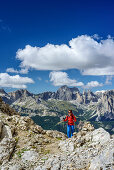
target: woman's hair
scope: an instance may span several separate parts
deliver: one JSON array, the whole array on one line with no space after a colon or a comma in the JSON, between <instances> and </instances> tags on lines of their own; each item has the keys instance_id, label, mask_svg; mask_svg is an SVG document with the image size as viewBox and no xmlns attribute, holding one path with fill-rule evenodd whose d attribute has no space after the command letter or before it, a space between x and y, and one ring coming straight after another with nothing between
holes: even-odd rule
<instances>
[{"instance_id":1,"label":"woman's hair","mask_svg":"<svg viewBox=\"0 0 114 170\"><path fill-rule=\"evenodd\" d=\"M72 113L72 110L67 111L71 113Z\"/></svg>"},{"instance_id":2,"label":"woman's hair","mask_svg":"<svg viewBox=\"0 0 114 170\"><path fill-rule=\"evenodd\" d=\"M73 115L72 110L70 110L67 112L72 114L71 115L71 116L73 120Z\"/></svg>"}]
</instances>

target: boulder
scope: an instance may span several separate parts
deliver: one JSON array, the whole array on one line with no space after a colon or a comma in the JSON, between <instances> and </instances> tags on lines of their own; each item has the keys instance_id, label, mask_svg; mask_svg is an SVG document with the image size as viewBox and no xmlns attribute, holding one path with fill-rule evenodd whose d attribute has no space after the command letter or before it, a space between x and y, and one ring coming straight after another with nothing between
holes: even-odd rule
<instances>
[{"instance_id":1,"label":"boulder","mask_svg":"<svg viewBox=\"0 0 114 170\"><path fill-rule=\"evenodd\" d=\"M63 133L56 130L47 130L46 132L47 136L55 138L59 138L64 139L66 138L66 135Z\"/></svg>"},{"instance_id":2,"label":"boulder","mask_svg":"<svg viewBox=\"0 0 114 170\"><path fill-rule=\"evenodd\" d=\"M37 125L33 125L30 127L33 132L38 133L44 133L43 128L41 126Z\"/></svg>"},{"instance_id":3,"label":"boulder","mask_svg":"<svg viewBox=\"0 0 114 170\"><path fill-rule=\"evenodd\" d=\"M5 138L4 137L8 138L12 138L12 133L10 127L6 125L3 125L1 138Z\"/></svg>"},{"instance_id":4,"label":"boulder","mask_svg":"<svg viewBox=\"0 0 114 170\"><path fill-rule=\"evenodd\" d=\"M105 169L109 170L108 169L110 170L114 168L113 165L113 159L114 149L113 144L114 146L113 139L112 142L111 140L109 144L108 142L108 145L104 148L106 149L102 150L100 154L92 159L91 161L89 170L96 170L100 169L105 170Z\"/></svg>"},{"instance_id":5,"label":"boulder","mask_svg":"<svg viewBox=\"0 0 114 170\"><path fill-rule=\"evenodd\" d=\"M33 151L29 150L31 151L23 151L25 152L21 155L23 156L21 157L23 162L29 161L32 162L30 161L35 162L36 162L39 156L37 152Z\"/></svg>"},{"instance_id":6,"label":"boulder","mask_svg":"<svg viewBox=\"0 0 114 170\"><path fill-rule=\"evenodd\" d=\"M9 165L9 164L7 165L3 164L5 165L1 166L1 170L22 170L23 169L21 165L18 163L19 164Z\"/></svg>"},{"instance_id":7,"label":"boulder","mask_svg":"<svg viewBox=\"0 0 114 170\"><path fill-rule=\"evenodd\" d=\"M61 151L65 152L69 152L69 153L73 152L75 147L74 146L74 142L72 140L68 139L67 140L61 141L60 142L58 146L60 147Z\"/></svg>"},{"instance_id":8,"label":"boulder","mask_svg":"<svg viewBox=\"0 0 114 170\"><path fill-rule=\"evenodd\" d=\"M51 157L46 161L44 166L40 167L41 169L39 170L49 170L47 169L52 170L60 170L61 168L61 159L60 161L59 157L55 157L53 156ZM38 167L34 170L38 170L39 167Z\"/></svg>"},{"instance_id":9,"label":"boulder","mask_svg":"<svg viewBox=\"0 0 114 170\"><path fill-rule=\"evenodd\" d=\"M2 164L4 162L8 162L8 161L11 156L11 155L13 152L15 145L15 140L13 139L5 138L4 137L0 143L0 164Z\"/></svg>"},{"instance_id":10,"label":"boulder","mask_svg":"<svg viewBox=\"0 0 114 170\"><path fill-rule=\"evenodd\" d=\"M95 144L99 144L103 145L104 144L110 140L110 134L102 128L97 128L99 129L95 129L92 133L92 143Z\"/></svg>"}]
</instances>

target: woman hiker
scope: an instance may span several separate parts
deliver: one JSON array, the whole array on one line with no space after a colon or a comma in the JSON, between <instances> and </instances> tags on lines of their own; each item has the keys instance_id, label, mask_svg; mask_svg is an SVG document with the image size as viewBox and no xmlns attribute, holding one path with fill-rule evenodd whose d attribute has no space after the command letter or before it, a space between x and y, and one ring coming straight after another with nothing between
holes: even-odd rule
<instances>
[{"instance_id":1,"label":"woman hiker","mask_svg":"<svg viewBox=\"0 0 114 170\"><path fill-rule=\"evenodd\" d=\"M69 109L68 114L65 119L64 117L63 120L63 121L67 121L68 119L67 130L67 134L68 138L71 138L73 136L74 130L74 122L76 122L76 118L73 114L71 109L70 111Z\"/></svg>"}]
</instances>

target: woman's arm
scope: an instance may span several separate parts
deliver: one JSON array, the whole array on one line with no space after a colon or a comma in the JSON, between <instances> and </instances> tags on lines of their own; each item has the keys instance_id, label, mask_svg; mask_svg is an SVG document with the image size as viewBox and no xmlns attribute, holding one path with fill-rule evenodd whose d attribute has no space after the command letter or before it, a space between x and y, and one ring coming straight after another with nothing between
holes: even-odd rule
<instances>
[{"instance_id":1,"label":"woman's arm","mask_svg":"<svg viewBox=\"0 0 114 170\"><path fill-rule=\"evenodd\" d=\"M77 121L75 116L73 115L74 122L76 122Z\"/></svg>"},{"instance_id":2,"label":"woman's arm","mask_svg":"<svg viewBox=\"0 0 114 170\"><path fill-rule=\"evenodd\" d=\"M68 116L67 115L65 119L62 120L67 121L68 120Z\"/></svg>"}]
</instances>

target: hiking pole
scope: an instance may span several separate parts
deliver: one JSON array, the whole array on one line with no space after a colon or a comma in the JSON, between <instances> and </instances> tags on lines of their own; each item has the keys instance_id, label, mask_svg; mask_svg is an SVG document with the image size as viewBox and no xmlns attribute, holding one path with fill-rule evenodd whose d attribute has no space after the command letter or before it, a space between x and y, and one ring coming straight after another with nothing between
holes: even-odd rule
<instances>
[{"instance_id":1,"label":"hiking pole","mask_svg":"<svg viewBox=\"0 0 114 170\"><path fill-rule=\"evenodd\" d=\"M62 121L59 121L61 122L58 122L55 126L66 122ZM78 117L74 116L77 118L80 118Z\"/></svg>"},{"instance_id":2,"label":"hiking pole","mask_svg":"<svg viewBox=\"0 0 114 170\"><path fill-rule=\"evenodd\" d=\"M66 123L63 121L59 121L61 122L59 122L54 126L60 125L58 124Z\"/></svg>"}]
</instances>

